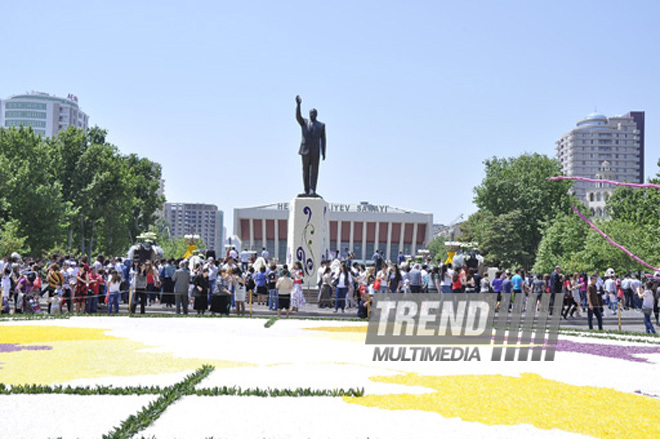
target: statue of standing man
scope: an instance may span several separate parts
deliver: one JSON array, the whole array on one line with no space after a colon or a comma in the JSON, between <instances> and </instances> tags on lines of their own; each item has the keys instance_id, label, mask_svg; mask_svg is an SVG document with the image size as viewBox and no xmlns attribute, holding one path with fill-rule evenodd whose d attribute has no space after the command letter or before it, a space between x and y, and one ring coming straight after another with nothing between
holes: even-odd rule
<instances>
[{"instance_id":1,"label":"statue of standing man","mask_svg":"<svg viewBox=\"0 0 660 439\"><path fill-rule=\"evenodd\" d=\"M301 96L296 96L296 118L302 129L302 138L299 153L302 157L303 178L304 186L304 193L299 196L315 197L319 197L316 191L318 177L319 159L321 157L325 160L326 141L325 128L325 124L317 120L317 109L311 109L309 113L310 117L309 120L302 117L300 106L302 102Z\"/></svg>"}]
</instances>

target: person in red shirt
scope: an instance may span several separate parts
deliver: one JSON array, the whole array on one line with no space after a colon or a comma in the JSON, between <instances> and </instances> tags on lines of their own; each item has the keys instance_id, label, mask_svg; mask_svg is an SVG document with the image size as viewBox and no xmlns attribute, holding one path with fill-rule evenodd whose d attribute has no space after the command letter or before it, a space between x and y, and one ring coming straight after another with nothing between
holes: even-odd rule
<instances>
[{"instance_id":1,"label":"person in red shirt","mask_svg":"<svg viewBox=\"0 0 660 439\"><path fill-rule=\"evenodd\" d=\"M86 304L86 312L89 314L98 312L99 292L99 286L103 281L102 277L95 268L91 268L89 274L89 288L90 296L87 297Z\"/></svg>"},{"instance_id":2,"label":"person in red shirt","mask_svg":"<svg viewBox=\"0 0 660 439\"><path fill-rule=\"evenodd\" d=\"M78 274L76 278L76 285L74 301L75 305L75 313L83 313L85 309L86 299L88 295L88 291L90 287L90 270L89 266L85 263L83 263Z\"/></svg>"},{"instance_id":3,"label":"person in red shirt","mask_svg":"<svg viewBox=\"0 0 660 439\"><path fill-rule=\"evenodd\" d=\"M146 271L147 289L147 293L149 305L152 305L156 300L157 296L156 291L159 286L160 281L158 276L157 271L152 265L151 261L146 261L145 264Z\"/></svg>"}]
</instances>

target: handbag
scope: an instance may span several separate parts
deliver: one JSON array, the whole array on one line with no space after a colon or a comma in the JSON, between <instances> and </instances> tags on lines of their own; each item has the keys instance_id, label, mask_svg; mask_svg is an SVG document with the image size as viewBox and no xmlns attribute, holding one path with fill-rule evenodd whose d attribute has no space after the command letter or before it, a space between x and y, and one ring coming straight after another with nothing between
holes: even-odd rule
<instances>
[{"instance_id":1,"label":"handbag","mask_svg":"<svg viewBox=\"0 0 660 439\"><path fill-rule=\"evenodd\" d=\"M379 291L381 287L381 281L380 279L376 279L373 284L373 288L375 291Z\"/></svg>"}]
</instances>

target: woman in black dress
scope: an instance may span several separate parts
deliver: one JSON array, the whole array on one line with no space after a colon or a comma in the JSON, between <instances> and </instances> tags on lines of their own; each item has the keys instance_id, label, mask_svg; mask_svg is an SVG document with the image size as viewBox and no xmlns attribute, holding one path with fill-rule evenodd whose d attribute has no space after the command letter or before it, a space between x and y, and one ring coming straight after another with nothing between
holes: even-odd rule
<instances>
[{"instance_id":1,"label":"woman in black dress","mask_svg":"<svg viewBox=\"0 0 660 439\"><path fill-rule=\"evenodd\" d=\"M174 283L171 278L176 270L174 263L174 259L170 258L167 262L162 264L163 266L160 271L159 275L162 282L162 292L161 303L166 305L167 308L171 307L175 304L174 287Z\"/></svg>"},{"instance_id":2,"label":"woman in black dress","mask_svg":"<svg viewBox=\"0 0 660 439\"><path fill-rule=\"evenodd\" d=\"M194 308L197 312L198 315L203 315L205 311L208 307L207 297L210 283L208 277L209 273L208 269L204 269L200 274L196 275L193 282L194 288Z\"/></svg>"},{"instance_id":3,"label":"woman in black dress","mask_svg":"<svg viewBox=\"0 0 660 439\"><path fill-rule=\"evenodd\" d=\"M233 281L232 276L228 273L226 269L220 269L216 281L215 288L212 295L211 310L212 313L217 313L229 315L229 307L231 296L231 288Z\"/></svg>"}]
</instances>

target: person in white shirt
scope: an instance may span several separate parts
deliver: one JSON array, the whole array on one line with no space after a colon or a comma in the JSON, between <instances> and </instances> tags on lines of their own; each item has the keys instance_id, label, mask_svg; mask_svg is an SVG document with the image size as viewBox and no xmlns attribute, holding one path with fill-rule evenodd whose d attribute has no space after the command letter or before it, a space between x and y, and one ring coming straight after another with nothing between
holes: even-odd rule
<instances>
[{"instance_id":1,"label":"person in white shirt","mask_svg":"<svg viewBox=\"0 0 660 439\"><path fill-rule=\"evenodd\" d=\"M345 310L345 299L348 292L351 284L353 280L348 268L345 263L342 263L340 271L336 276L337 280L336 289L336 295L335 308L334 312L336 313L341 306L342 314Z\"/></svg>"},{"instance_id":2,"label":"person in white shirt","mask_svg":"<svg viewBox=\"0 0 660 439\"><path fill-rule=\"evenodd\" d=\"M327 261L323 260L320 265L317 271L317 283L318 289L317 302L320 302L321 298L322 285L323 281L323 276L327 267Z\"/></svg>"},{"instance_id":3,"label":"person in white shirt","mask_svg":"<svg viewBox=\"0 0 660 439\"><path fill-rule=\"evenodd\" d=\"M250 253L247 250L243 249L240 254L241 268L243 272L247 272L250 257Z\"/></svg>"},{"instance_id":4,"label":"person in white shirt","mask_svg":"<svg viewBox=\"0 0 660 439\"><path fill-rule=\"evenodd\" d=\"M441 292L444 294L451 293L452 279L454 272L450 264L443 264L440 275L440 282Z\"/></svg>"},{"instance_id":5,"label":"person in white shirt","mask_svg":"<svg viewBox=\"0 0 660 439\"><path fill-rule=\"evenodd\" d=\"M609 307L612 312L612 316L616 314L617 304L618 304L617 291L616 285L615 276L612 276L607 278L604 282L604 289L608 296L609 302Z\"/></svg>"},{"instance_id":6,"label":"person in white shirt","mask_svg":"<svg viewBox=\"0 0 660 439\"><path fill-rule=\"evenodd\" d=\"M114 269L108 279L108 291L107 295L108 299L108 314L109 316L112 312L113 307L115 314L118 314L119 306L119 302L121 279L121 275Z\"/></svg>"},{"instance_id":7,"label":"person in white shirt","mask_svg":"<svg viewBox=\"0 0 660 439\"><path fill-rule=\"evenodd\" d=\"M490 292L490 282L488 278L488 272L484 273L480 282L480 292L482 293L486 293Z\"/></svg>"},{"instance_id":8,"label":"person in white shirt","mask_svg":"<svg viewBox=\"0 0 660 439\"><path fill-rule=\"evenodd\" d=\"M0 287L2 291L2 296L0 300L1 304L2 312L9 313L9 296L11 288L11 270L9 267L3 269Z\"/></svg>"},{"instance_id":9,"label":"person in white shirt","mask_svg":"<svg viewBox=\"0 0 660 439\"><path fill-rule=\"evenodd\" d=\"M235 248L236 247L232 247L229 253L229 256L234 259L238 259L238 254Z\"/></svg>"},{"instance_id":10,"label":"person in white shirt","mask_svg":"<svg viewBox=\"0 0 660 439\"><path fill-rule=\"evenodd\" d=\"M104 258L103 255L98 255L97 259L96 259L92 265L92 268L98 272L102 267L103 269L103 262Z\"/></svg>"}]
</instances>

